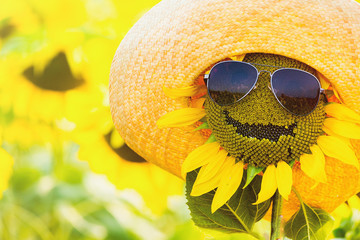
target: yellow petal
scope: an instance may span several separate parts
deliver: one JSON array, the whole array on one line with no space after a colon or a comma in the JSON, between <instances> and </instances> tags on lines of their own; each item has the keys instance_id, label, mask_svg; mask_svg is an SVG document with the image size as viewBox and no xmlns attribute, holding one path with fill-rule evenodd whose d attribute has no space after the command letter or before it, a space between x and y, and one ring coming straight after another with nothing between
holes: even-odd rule
<instances>
[{"instance_id":1,"label":"yellow petal","mask_svg":"<svg viewBox=\"0 0 360 240\"><path fill-rule=\"evenodd\" d=\"M224 162L228 154L229 153L225 150L221 150L216 154L215 154L209 158L209 163L201 168L201 170L200 170L196 180L198 184L204 182L208 181L210 179L215 175L217 174Z\"/></svg>"},{"instance_id":2,"label":"yellow petal","mask_svg":"<svg viewBox=\"0 0 360 240\"><path fill-rule=\"evenodd\" d=\"M292 184L292 170L290 166L285 162L283 161L279 161L276 168L276 179L279 192L281 196L287 200L288 200L288 197L291 192Z\"/></svg>"},{"instance_id":3,"label":"yellow petal","mask_svg":"<svg viewBox=\"0 0 360 240\"><path fill-rule=\"evenodd\" d=\"M111 147L115 149L118 148L119 148L124 145L124 141L116 130L114 130L116 129L112 130L110 139L110 143Z\"/></svg>"},{"instance_id":4,"label":"yellow petal","mask_svg":"<svg viewBox=\"0 0 360 240\"><path fill-rule=\"evenodd\" d=\"M301 169L305 174L316 181L326 183L327 179L325 171L325 157L322 151L317 145L314 145L310 147L312 154L304 154L300 156Z\"/></svg>"},{"instance_id":5,"label":"yellow petal","mask_svg":"<svg viewBox=\"0 0 360 240\"><path fill-rule=\"evenodd\" d=\"M354 123L340 120L333 118L326 118L323 123L325 127L329 129L336 134L337 134L344 137L354 139L360 139L360 126Z\"/></svg>"},{"instance_id":6,"label":"yellow petal","mask_svg":"<svg viewBox=\"0 0 360 240\"><path fill-rule=\"evenodd\" d=\"M157 122L157 126L160 128L171 127L182 127L187 126L193 124L202 118L206 115L205 110L206 109L192 108L183 108L168 113L160 118Z\"/></svg>"},{"instance_id":7,"label":"yellow petal","mask_svg":"<svg viewBox=\"0 0 360 240\"><path fill-rule=\"evenodd\" d=\"M204 144L197 148L189 154L182 164L181 171L182 177L185 178L187 172L189 172L194 170L204 165L208 164L211 159L212 156L216 155L216 154L219 150L220 146L218 142L212 142L214 143Z\"/></svg>"},{"instance_id":8,"label":"yellow petal","mask_svg":"<svg viewBox=\"0 0 360 240\"><path fill-rule=\"evenodd\" d=\"M360 115L351 109L347 107L343 104L334 103L330 103L325 106L325 111L327 114L340 120L342 120L360 124Z\"/></svg>"},{"instance_id":9,"label":"yellow petal","mask_svg":"<svg viewBox=\"0 0 360 240\"><path fill-rule=\"evenodd\" d=\"M163 87L163 90L166 96L167 96L174 99L181 97L190 97L195 95L206 90L206 87L203 85L199 85L197 86L191 86L179 88L171 88Z\"/></svg>"},{"instance_id":10,"label":"yellow petal","mask_svg":"<svg viewBox=\"0 0 360 240\"><path fill-rule=\"evenodd\" d=\"M267 200L273 196L277 188L276 175L276 169L274 165L269 165L266 170L263 176L261 185L261 189L258 195L258 198L254 205L258 204Z\"/></svg>"},{"instance_id":11,"label":"yellow petal","mask_svg":"<svg viewBox=\"0 0 360 240\"><path fill-rule=\"evenodd\" d=\"M204 104L205 100L205 98L199 98L197 99L193 99L191 103L191 107L196 108L202 108Z\"/></svg>"},{"instance_id":12,"label":"yellow petal","mask_svg":"<svg viewBox=\"0 0 360 240\"><path fill-rule=\"evenodd\" d=\"M230 57L232 60L237 61L243 61L244 57L245 59L246 54L241 54L243 55L239 55Z\"/></svg>"},{"instance_id":13,"label":"yellow petal","mask_svg":"<svg viewBox=\"0 0 360 240\"><path fill-rule=\"evenodd\" d=\"M317 75L320 81L321 87L324 89L328 89L330 85L330 83L328 79L320 73L318 72L317 71Z\"/></svg>"},{"instance_id":14,"label":"yellow petal","mask_svg":"<svg viewBox=\"0 0 360 240\"><path fill-rule=\"evenodd\" d=\"M207 182L195 185L194 183L192 190L190 194L192 196L200 196L208 192L209 192L214 189L217 188L220 181L220 177L221 176L217 175L215 177L211 179Z\"/></svg>"},{"instance_id":15,"label":"yellow petal","mask_svg":"<svg viewBox=\"0 0 360 240\"><path fill-rule=\"evenodd\" d=\"M347 164L352 165L359 169L359 163L357 158L354 152L346 143L339 139L333 136L319 136L317 142L318 145L324 153L326 155L337 159Z\"/></svg>"},{"instance_id":16,"label":"yellow petal","mask_svg":"<svg viewBox=\"0 0 360 240\"><path fill-rule=\"evenodd\" d=\"M352 148L352 144L350 139L339 135L333 132L333 131L328 128L324 126L323 125L322 129L325 133L331 136L333 136L341 140L347 144L350 148Z\"/></svg>"},{"instance_id":17,"label":"yellow petal","mask_svg":"<svg viewBox=\"0 0 360 240\"><path fill-rule=\"evenodd\" d=\"M213 213L222 206L229 200L239 187L242 180L243 172L243 162L239 162L233 166L231 170L227 175L223 175L221 179L218 187L215 194L212 202L211 209L212 213Z\"/></svg>"},{"instance_id":18,"label":"yellow petal","mask_svg":"<svg viewBox=\"0 0 360 240\"><path fill-rule=\"evenodd\" d=\"M360 198L356 195L355 195L351 197L347 200L349 206L351 207L349 208L360 210Z\"/></svg>"},{"instance_id":19,"label":"yellow petal","mask_svg":"<svg viewBox=\"0 0 360 240\"><path fill-rule=\"evenodd\" d=\"M13 166L14 162L12 156L4 150L5 149L0 148L0 167L1 171L0 184L0 198L2 197L3 191L7 189L9 180L12 174L13 170Z\"/></svg>"},{"instance_id":20,"label":"yellow petal","mask_svg":"<svg viewBox=\"0 0 360 240\"><path fill-rule=\"evenodd\" d=\"M227 157L224 163L221 167L218 173L212 178L205 182L198 184L196 180L195 182L192 189L191 196L199 196L204 194L218 187L218 186L223 175L227 175L231 170L233 166L235 163L235 158L231 157Z\"/></svg>"},{"instance_id":21,"label":"yellow petal","mask_svg":"<svg viewBox=\"0 0 360 240\"><path fill-rule=\"evenodd\" d=\"M220 174L214 174L216 175L211 178L205 180L201 177L203 174L205 168L203 167L201 167L199 172L197 176L191 191L190 195L193 196L199 196L204 194L205 193L209 192L214 189L219 185L220 179Z\"/></svg>"}]
</instances>

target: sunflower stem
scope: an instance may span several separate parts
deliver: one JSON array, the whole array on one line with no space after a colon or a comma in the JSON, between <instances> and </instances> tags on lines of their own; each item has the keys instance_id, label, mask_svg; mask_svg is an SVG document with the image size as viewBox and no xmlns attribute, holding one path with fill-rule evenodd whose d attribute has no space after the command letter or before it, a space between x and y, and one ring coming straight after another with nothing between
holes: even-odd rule
<instances>
[{"instance_id":1,"label":"sunflower stem","mask_svg":"<svg viewBox=\"0 0 360 240\"><path fill-rule=\"evenodd\" d=\"M281 233L281 221L282 215L281 215L283 203L283 199L282 197L277 190L274 195L272 199L273 203L272 213L271 222L271 233L270 240L275 240L280 239Z\"/></svg>"}]
</instances>

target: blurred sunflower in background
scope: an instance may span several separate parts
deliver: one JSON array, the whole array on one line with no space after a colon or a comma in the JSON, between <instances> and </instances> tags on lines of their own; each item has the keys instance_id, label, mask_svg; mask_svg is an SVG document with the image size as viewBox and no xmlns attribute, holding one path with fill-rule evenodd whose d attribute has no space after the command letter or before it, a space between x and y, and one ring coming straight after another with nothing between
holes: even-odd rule
<instances>
[{"instance_id":1,"label":"blurred sunflower in background","mask_svg":"<svg viewBox=\"0 0 360 240\"><path fill-rule=\"evenodd\" d=\"M178 230L176 224L198 236L190 222L184 202L168 196L183 194L184 188L182 181L161 169L148 163L125 145L122 139L114 129L111 118L108 100L108 79L111 62L118 44L129 29L143 13L159 1L134 1L130 3L108 0L65 1L53 0L45 2L39 0L21 1L4 0L0 12L0 134L5 150L0 149L0 194L7 188L14 162L14 174L10 182L9 189L0 203L0 239L22 239L34 234L44 239L138 239L164 239L173 234L175 238L184 233ZM106 180L102 180L87 171L87 164L93 172L106 176ZM125 192L115 192L108 181ZM139 228L147 229L142 234ZM27 219L25 223L21 223L21 219ZM88 187L96 182L92 189ZM53 219L48 225L49 218Z\"/></svg>"},{"instance_id":2,"label":"blurred sunflower in background","mask_svg":"<svg viewBox=\"0 0 360 240\"><path fill-rule=\"evenodd\" d=\"M113 129L107 98L107 88L109 67L119 39L130 26L137 17L139 6L134 5L126 9L127 17L135 19L126 24L115 21L118 15L124 13L123 5L116 6L112 1L92 1L87 2L53 1L46 3L39 1L20 1L16 7L9 0L3 9L12 9L3 13L2 24L3 38L1 54L3 82L1 86L2 110L13 117L8 123L4 133L4 138L12 143L17 143L26 148L35 143L47 143L58 144L60 135L65 140L73 140L80 145L80 155L82 160L88 160L94 171L108 175L110 180L120 187L133 187L146 190L148 196L154 197L153 192L168 192L159 189L168 182L169 175L147 163L134 153L128 157L118 154L120 148L126 148L121 138ZM181 193L181 183L170 192ZM156 179L161 186L151 187L156 185L151 179ZM139 174L134 174L129 168L139 170ZM167 194L160 200L165 201ZM66 11L66 19L62 16ZM163 178L168 180L158 180Z\"/></svg>"}]
</instances>

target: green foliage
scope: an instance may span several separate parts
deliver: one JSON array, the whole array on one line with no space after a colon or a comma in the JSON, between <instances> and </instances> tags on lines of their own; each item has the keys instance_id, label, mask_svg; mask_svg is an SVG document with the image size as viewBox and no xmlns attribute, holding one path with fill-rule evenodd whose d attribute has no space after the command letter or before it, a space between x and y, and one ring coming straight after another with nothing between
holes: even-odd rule
<instances>
[{"instance_id":1,"label":"green foliage","mask_svg":"<svg viewBox=\"0 0 360 240\"><path fill-rule=\"evenodd\" d=\"M255 176L259 174L264 168L260 167L256 167L252 165L248 165L247 171L247 175L246 182L244 187L246 187L251 183Z\"/></svg>"},{"instance_id":2,"label":"green foliage","mask_svg":"<svg viewBox=\"0 0 360 240\"><path fill-rule=\"evenodd\" d=\"M15 148L8 147L10 151L17 154L18 158L9 188L0 201L0 240L24 239L31 240L128 240L149 239L201 239L202 235L190 220L184 198L177 198L169 199L169 206L161 216L153 215L143 202L141 197L133 190L118 191L102 176L91 173L87 163L78 161L76 157L77 146L72 143L67 143L65 148L54 151L44 147L34 147L27 151L22 152ZM53 162L54 157L57 161Z\"/></svg>"},{"instance_id":3,"label":"green foliage","mask_svg":"<svg viewBox=\"0 0 360 240\"><path fill-rule=\"evenodd\" d=\"M216 135L212 134L210 136L205 143L205 144L212 143L217 141L215 136Z\"/></svg>"},{"instance_id":4,"label":"green foliage","mask_svg":"<svg viewBox=\"0 0 360 240\"><path fill-rule=\"evenodd\" d=\"M301 201L301 205L300 209L296 212L286 224L284 229L286 237L290 238L294 240L312 239L319 240L325 240L331 231L332 229L334 220L327 212L321 209L317 208L313 208L306 204L300 200Z\"/></svg>"},{"instance_id":5,"label":"green foliage","mask_svg":"<svg viewBox=\"0 0 360 240\"><path fill-rule=\"evenodd\" d=\"M200 239L201 237L201 235L192 222L188 222L184 224L179 226L178 227L173 235L169 240L175 240L194 239Z\"/></svg>"},{"instance_id":6,"label":"green foliage","mask_svg":"<svg viewBox=\"0 0 360 240\"><path fill-rule=\"evenodd\" d=\"M256 205L252 204L256 202L257 194L260 190L261 180L261 176L256 176L252 182L247 188L243 189L246 178L246 173L241 184L236 192L225 205L212 214L211 211L211 204L215 191L211 191L201 196L197 197L189 196L197 175L197 171L194 171L187 174L186 183L186 195L192 218L196 225L203 228L209 228L218 230L223 232L230 233L240 232L255 235L252 231L254 224L264 216L270 207L270 200L268 200L263 203Z\"/></svg>"},{"instance_id":7,"label":"green foliage","mask_svg":"<svg viewBox=\"0 0 360 240\"><path fill-rule=\"evenodd\" d=\"M353 210L353 213L348 217L341 220L340 224L337 228L333 230L333 234L337 239L356 240L360 239L360 218L359 220L360 212L357 210Z\"/></svg>"}]
</instances>

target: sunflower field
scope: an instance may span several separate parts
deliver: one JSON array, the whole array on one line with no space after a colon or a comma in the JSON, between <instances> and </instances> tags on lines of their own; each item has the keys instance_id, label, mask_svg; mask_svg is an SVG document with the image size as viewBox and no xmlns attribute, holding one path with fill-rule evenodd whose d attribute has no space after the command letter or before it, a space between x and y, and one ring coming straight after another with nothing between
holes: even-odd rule
<instances>
[{"instance_id":1,"label":"sunflower field","mask_svg":"<svg viewBox=\"0 0 360 240\"><path fill-rule=\"evenodd\" d=\"M143 14L160 1L156 0L135 0L131 1L117 0L2 0L0 9L0 161L0 240L54 240L147 239L244 239L241 234L223 235L198 229L191 220L185 197L185 186L182 180L147 162L129 149L115 129L111 117L108 97L109 73L111 64L118 45L129 30ZM360 199L355 195L331 214L336 218L331 238L346 239L360 239ZM269 235L270 223L262 219L254 228L266 240Z\"/></svg>"}]
</instances>

